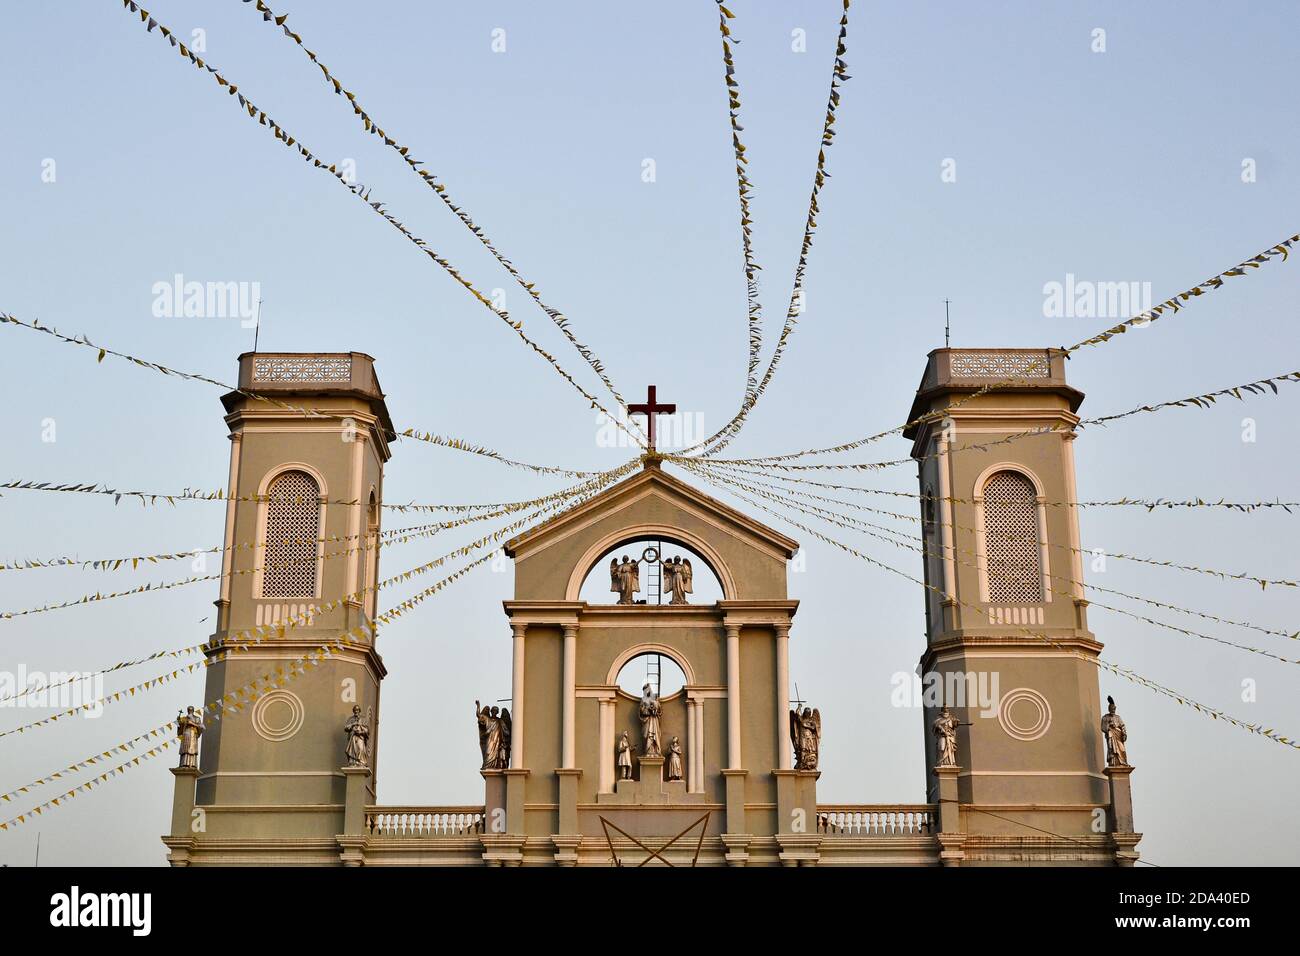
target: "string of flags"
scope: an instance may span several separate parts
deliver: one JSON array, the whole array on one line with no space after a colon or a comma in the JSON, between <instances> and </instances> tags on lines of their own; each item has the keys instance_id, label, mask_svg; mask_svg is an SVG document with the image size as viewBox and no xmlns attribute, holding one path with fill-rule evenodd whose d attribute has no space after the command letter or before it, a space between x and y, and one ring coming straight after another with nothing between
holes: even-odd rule
<instances>
[{"instance_id":1,"label":"string of flags","mask_svg":"<svg viewBox=\"0 0 1300 956\"><path fill-rule=\"evenodd\" d=\"M1082 429L1094 425L1104 425L1141 413L1154 413L1170 408L1198 407L1203 409L1212 407L1218 398L1230 396L1244 402L1243 392L1255 395L1266 395L1269 388L1275 396L1280 394L1276 384L1291 381L1300 381L1300 372L1289 372L1246 383L1180 399L1139 406L1122 412L1081 420L1075 425L1056 423L1023 430L1003 437L974 444L959 444L949 441L943 451L928 452L915 457L859 464L861 470L875 470L923 462L952 454L970 451L984 451L993 447L1018 441L1024 438L1057 433L1069 433L1076 428ZM709 459L712 463L769 467L777 467L778 463L795 459L810 453L797 452L789 454L741 459ZM665 455L668 460L676 460L677 456Z\"/></svg>"},{"instance_id":2,"label":"string of flags","mask_svg":"<svg viewBox=\"0 0 1300 956\"><path fill-rule=\"evenodd\" d=\"M410 148L390 135L361 104L354 93L348 90L311 49L306 46L301 36L286 25L287 15L278 15L262 0L255 0L255 7L264 21L278 27L307 57L320 71L337 96L344 97L368 134L376 136L402 160L479 241L527 294L536 302L593 370L625 413L627 408L626 402L607 374L604 364L592 350L576 338L565 315L544 302L534 283L526 280L510 259L504 256L480 226L470 216L467 210L453 201L446 186L435 174L424 168L425 164L412 156Z\"/></svg>"},{"instance_id":3,"label":"string of flags","mask_svg":"<svg viewBox=\"0 0 1300 956\"><path fill-rule=\"evenodd\" d=\"M302 496L286 495L230 495L223 489L211 490L185 489L180 492L156 492L136 490L123 490L96 483L63 483L43 482L27 479L12 479L0 484L0 490L16 490L64 493L94 494L113 497L116 505L124 498L134 498L143 506L155 506L162 502L174 505L179 501L219 501L304 503L308 500ZM521 510L534 504L565 496L571 489L562 489L548 495L522 502L507 502L460 504L426 503L396 503L380 502L378 507L404 513L470 512L491 509ZM311 498L313 502L346 506L359 506L361 502L351 499ZM460 523L467 523L472 520L482 520L480 517L460 519ZM609 472L594 472L592 477L597 478Z\"/></svg>"},{"instance_id":4,"label":"string of flags","mask_svg":"<svg viewBox=\"0 0 1300 956\"><path fill-rule=\"evenodd\" d=\"M206 575L196 575L173 581L159 582L150 582L120 591L104 592L100 591L64 601L13 611L0 611L0 620L5 620L119 598L174 589L194 584L260 573L267 570L316 564L320 560L330 560L335 557L371 550L364 542L348 548L315 554L310 557L267 562L251 568L230 570ZM444 530L444 523L438 523L424 530L397 537L384 542L387 547L433 536ZM475 520L486 516L474 516Z\"/></svg>"},{"instance_id":5,"label":"string of flags","mask_svg":"<svg viewBox=\"0 0 1300 956\"><path fill-rule=\"evenodd\" d=\"M893 529L814 506L805 506L789 498L770 494L738 482L728 481L732 486L744 489L846 530L853 529L895 546L906 548L928 557L947 557L949 551L955 561L968 567L979 569L977 561L964 560L956 555L965 554L978 559L978 552L947 544L940 544L944 554L937 554L916 536L904 536ZM1048 573L1049 580L1060 580L1068 584L1116 595L1162 608L1291 639L1300 639L1300 632L1294 634L1249 623L1235 621L1076 580L1068 576ZM1088 604L1184 635L1215 642L1291 664L1300 664L1300 661L1280 656L1270 651L1235 642L1150 618L1125 609L1113 607L1090 599ZM1066 598L1075 596L1071 590L1059 590L1048 584L1047 591ZM997 567L997 562L990 562L990 566Z\"/></svg>"},{"instance_id":6,"label":"string of flags","mask_svg":"<svg viewBox=\"0 0 1300 956\"><path fill-rule=\"evenodd\" d=\"M757 262L753 251L752 220L750 201L753 185L746 168L749 162L740 134L744 128L740 122L741 97L739 84L735 76L735 63L732 51L732 33L727 21L736 17L721 1L717 0L719 28L724 66L724 80L727 91L729 120L739 199L744 274L746 279L748 350L747 372L744 401L749 403L757 388L757 374L762 342L762 307L759 297L760 283L758 273L763 269Z\"/></svg>"},{"instance_id":7,"label":"string of flags","mask_svg":"<svg viewBox=\"0 0 1300 956\"><path fill-rule=\"evenodd\" d=\"M1044 634L1034 632L1020 625L1009 625L1026 636L1043 641L1064 652L1154 691L1215 720L1221 720L1237 728L1269 739L1294 749L1300 749L1300 742L1269 727L1243 720L1218 709L1200 703L1187 695L1163 685L1132 670L1080 652ZM958 605L984 617L988 617L988 610L948 595L939 588L893 567L813 529L752 499L751 504L826 543L881 569L917 584L946 600L953 600ZM715 481L701 469L697 473L710 484L724 491L729 490L738 497L746 497Z\"/></svg>"},{"instance_id":8,"label":"string of flags","mask_svg":"<svg viewBox=\"0 0 1300 956\"><path fill-rule=\"evenodd\" d=\"M1191 299L1221 288L1227 278L1246 275L1279 255L1285 262L1289 257L1289 250L1300 238L1300 234L1295 234L1240 263L1168 299L1156 306L1069 347L1046 350L1043 358L1033 359L1019 374L987 383L944 408L924 413L911 421L879 433L834 446L808 449L765 460L771 461L818 455L842 453L853 450L916 426L943 420L950 412L994 390L1025 381L1027 376L1043 370L1053 355L1063 355L1067 358L1080 349L1105 343L1133 327L1141 327L1149 324L1165 314L1178 312Z\"/></svg>"},{"instance_id":9,"label":"string of flags","mask_svg":"<svg viewBox=\"0 0 1300 956\"><path fill-rule=\"evenodd\" d=\"M826 153L834 141L836 112L841 96L839 89L850 78L846 61L848 17L851 0L842 0L842 14L840 19L831 80L807 217L785 320L762 380L754 388L753 383L758 356L752 336L748 383L745 398L738 413L721 429L698 444L684 450L684 455L705 448L701 456L710 456L724 449L740 430L753 407L765 391L776 371L805 304L803 285L820 209L819 200L820 191L830 175L826 170ZM734 144L742 151L737 139ZM747 201L742 193L742 203Z\"/></svg>"},{"instance_id":10,"label":"string of flags","mask_svg":"<svg viewBox=\"0 0 1300 956\"><path fill-rule=\"evenodd\" d=\"M1286 579L1274 579L1241 572L1230 572L1116 552L1106 552L1105 557L1209 575L1224 580L1238 580L1258 584L1264 589L1271 585L1300 588L1300 582ZM757 485L783 493L848 507L919 524L923 519L917 516L874 507L863 503L828 497L772 484L747 474L747 479ZM1086 556L1096 556L1094 551L1084 547L1077 547L1048 541L1048 547ZM983 533L1009 541L1026 540L1041 543L1036 536L1029 538L987 530ZM971 531L976 530L959 524L935 520L936 526ZM877 493L872 490L849 486L830 485L826 487ZM773 475L776 479L788 482L799 481L782 475ZM877 492L922 498L926 496L894 492Z\"/></svg>"},{"instance_id":11,"label":"string of flags","mask_svg":"<svg viewBox=\"0 0 1300 956\"><path fill-rule=\"evenodd\" d=\"M1042 500L1042 504L1053 507L1097 508L1108 507L1138 507L1146 510L1192 508L1219 508L1247 513L1259 510L1278 508L1291 513L1292 509L1300 509L1300 502L1284 501L1280 499L1244 502L1225 499L1154 499L1126 498L1101 501L1070 501ZM921 495L913 493L856 488L849 486L827 485L805 479L787 477L782 480L860 491L875 494L885 494L952 503L972 503L973 499L959 496ZM704 464L725 473L737 471L748 475L751 465L720 465L694 458L681 459L666 459L683 466ZM846 465L795 465L781 464L767 466L781 470L832 469L840 468L853 469L858 466L851 463Z\"/></svg>"},{"instance_id":12,"label":"string of flags","mask_svg":"<svg viewBox=\"0 0 1300 956\"><path fill-rule=\"evenodd\" d=\"M568 501L552 502L528 515L472 542L419 566L409 569L331 601L310 607L307 611L274 624L266 624L247 629L225 638L226 643L239 644L242 651L265 642L269 637L281 638L289 630L311 621L316 617L344 606L347 602L361 599L364 595L427 573L450 560L468 555L529 524L543 515L564 507ZM216 662L217 658L206 658L201 661L95 700L70 708L10 730L0 732L1 737L46 726L89 709L94 709L132 697ZM570 497L575 501L585 500L620 478L638 464L635 460L588 483ZM490 552L483 560L493 557Z\"/></svg>"},{"instance_id":13,"label":"string of flags","mask_svg":"<svg viewBox=\"0 0 1300 956\"><path fill-rule=\"evenodd\" d=\"M286 547L290 545L332 543L367 538L368 532L349 535L332 535L317 537L290 537L271 539L261 542L244 541L227 546L218 546L181 552L169 552L121 557L89 559L82 559L70 556L42 559L26 558L0 564L0 571L14 571L74 567L84 570L112 572L126 567L130 570L137 570L141 564L183 560L193 561L202 555L254 550L262 544ZM378 536L381 543L387 543L392 539L406 533L425 530L439 525L435 523L379 531Z\"/></svg>"},{"instance_id":14,"label":"string of flags","mask_svg":"<svg viewBox=\"0 0 1300 956\"><path fill-rule=\"evenodd\" d=\"M519 339L545 361L588 401L591 408L599 411L640 445L640 440L623 425L619 417L612 414L563 367L556 358L523 331L523 322L512 319L506 309L499 307L467 278L447 259L390 213L383 202L371 199L371 190L359 182L351 181L350 176L333 164L324 162L247 97L217 69L197 55L134 0L123 0L124 9L139 15L140 20L150 34L156 27L163 38L198 70L209 74L219 86L236 99L251 119L269 130L278 142L297 152L304 162L330 175L345 189L383 219L472 295L481 305L511 328Z\"/></svg>"},{"instance_id":15,"label":"string of flags","mask_svg":"<svg viewBox=\"0 0 1300 956\"><path fill-rule=\"evenodd\" d=\"M180 649L156 651L143 657L120 661L92 672L91 677L101 676L120 670L166 657L180 657L196 653L206 647L205 642ZM87 679L85 674L73 674L64 680L45 683L23 688L0 697L0 704L35 695L46 694L60 687L81 682Z\"/></svg>"},{"instance_id":16,"label":"string of flags","mask_svg":"<svg viewBox=\"0 0 1300 956\"><path fill-rule=\"evenodd\" d=\"M69 336L36 320L27 321L8 313L0 312L0 325L10 325L46 334L67 344L77 345L97 351L97 362L102 362L105 356L111 356L141 367L184 380L206 383L307 417L339 420L349 417L345 412L309 408L285 401L273 395L228 384L197 373L183 371L104 346L97 345L83 334ZM540 466L511 459L484 446L464 440L408 428L398 436L490 458L504 464L542 474L556 474L572 476L587 476L595 473L548 466Z\"/></svg>"}]
</instances>

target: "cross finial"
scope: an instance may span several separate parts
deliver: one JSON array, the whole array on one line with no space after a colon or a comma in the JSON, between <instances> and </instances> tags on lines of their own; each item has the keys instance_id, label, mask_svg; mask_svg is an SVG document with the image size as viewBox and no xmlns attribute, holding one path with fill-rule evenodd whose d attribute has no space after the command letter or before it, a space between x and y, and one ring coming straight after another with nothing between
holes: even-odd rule
<instances>
[{"instance_id":1,"label":"cross finial","mask_svg":"<svg viewBox=\"0 0 1300 956\"><path fill-rule=\"evenodd\" d=\"M648 426L648 452L655 452L656 416L660 413L672 414L676 412L676 403L658 404L656 385L648 385L647 403L638 403L627 406L630 414L643 414L647 416Z\"/></svg>"}]
</instances>

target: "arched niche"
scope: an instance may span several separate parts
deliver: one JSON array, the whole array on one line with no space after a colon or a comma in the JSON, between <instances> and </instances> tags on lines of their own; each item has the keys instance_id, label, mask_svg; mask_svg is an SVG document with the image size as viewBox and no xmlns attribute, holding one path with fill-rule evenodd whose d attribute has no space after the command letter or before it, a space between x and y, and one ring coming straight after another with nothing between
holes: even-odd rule
<instances>
[{"instance_id":1,"label":"arched niche","mask_svg":"<svg viewBox=\"0 0 1300 956\"><path fill-rule=\"evenodd\" d=\"M681 529L666 526L645 524L625 528L605 536L591 545L575 565L567 585L565 601L580 601L585 581L594 573L604 573L608 571L607 563L612 554L623 555L620 549L623 545L643 541L663 541L666 552L662 557L672 557L671 547L675 546L691 553L685 556L699 559L704 568L692 561L695 572L696 594L700 593L701 571L707 571L715 579L722 600L734 600L737 596L736 584L729 569L716 550L702 538ZM615 603L606 583L604 588L609 600L599 603ZM703 600L691 599L692 604L711 604L707 597ZM643 571L642 587L644 592L645 584Z\"/></svg>"}]
</instances>

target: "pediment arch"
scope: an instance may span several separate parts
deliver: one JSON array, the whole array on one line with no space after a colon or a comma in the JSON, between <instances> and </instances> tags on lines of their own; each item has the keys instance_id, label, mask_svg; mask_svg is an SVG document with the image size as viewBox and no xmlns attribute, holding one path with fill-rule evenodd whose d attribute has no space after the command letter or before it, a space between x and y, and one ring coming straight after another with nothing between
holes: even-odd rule
<instances>
[{"instance_id":1,"label":"pediment arch","mask_svg":"<svg viewBox=\"0 0 1300 956\"><path fill-rule=\"evenodd\" d=\"M704 560L722 588L724 600L734 600L738 596L735 578L720 554L711 544L700 536L682 528L652 523L642 523L628 526L609 533L593 542L574 565L566 587L564 601L578 601L583 584L596 565L613 550L626 542L643 539L657 539L692 550Z\"/></svg>"}]
</instances>

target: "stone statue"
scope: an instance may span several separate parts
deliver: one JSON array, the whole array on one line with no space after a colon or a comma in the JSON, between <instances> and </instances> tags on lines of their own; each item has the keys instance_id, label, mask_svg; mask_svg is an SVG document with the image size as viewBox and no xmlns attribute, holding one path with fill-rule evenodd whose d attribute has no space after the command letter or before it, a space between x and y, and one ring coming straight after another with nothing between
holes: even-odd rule
<instances>
[{"instance_id":1,"label":"stone statue","mask_svg":"<svg viewBox=\"0 0 1300 956\"><path fill-rule=\"evenodd\" d=\"M640 591L639 568L639 563L630 560L628 556L624 555L620 564L616 559L611 559L610 571L611 575L611 591L619 594L618 605L631 605L635 603L635 594Z\"/></svg>"},{"instance_id":2,"label":"stone statue","mask_svg":"<svg viewBox=\"0 0 1300 956\"><path fill-rule=\"evenodd\" d=\"M643 757L659 757L663 755L660 742L660 721L662 710L658 695L653 691L651 683L646 682L643 687L643 694L638 707L644 742Z\"/></svg>"},{"instance_id":3,"label":"stone statue","mask_svg":"<svg viewBox=\"0 0 1300 956\"><path fill-rule=\"evenodd\" d=\"M683 779L683 755L681 745L677 736L672 736L667 758L666 769L666 778L670 781L679 781Z\"/></svg>"},{"instance_id":4,"label":"stone statue","mask_svg":"<svg viewBox=\"0 0 1300 956\"><path fill-rule=\"evenodd\" d=\"M482 761L481 769L503 769L508 763L508 728L506 723L509 719L508 710L503 719L496 706L484 707L476 700L476 715L479 731L479 738Z\"/></svg>"},{"instance_id":5,"label":"stone statue","mask_svg":"<svg viewBox=\"0 0 1300 956\"><path fill-rule=\"evenodd\" d=\"M957 767L957 739L956 735L959 721L946 706L932 724L932 730L935 735L937 744L937 755L936 766L945 767Z\"/></svg>"},{"instance_id":6,"label":"stone statue","mask_svg":"<svg viewBox=\"0 0 1300 956\"><path fill-rule=\"evenodd\" d=\"M693 571L689 560L678 556L664 563L662 567L665 589L671 592L670 604L679 605L688 603L686 598L687 594L693 593Z\"/></svg>"},{"instance_id":7,"label":"stone statue","mask_svg":"<svg viewBox=\"0 0 1300 956\"><path fill-rule=\"evenodd\" d=\"M508 709L503 707L500 711L499 717L501 732L501 742L497 762L497 769L505 769L509 768L512 743L512 718Z\"/></svg>"},{"instance_id":8,"label":"stone statue","mask_svg":"<svg viewBox=\"0 0 1300 956\"><path fill-rule=\"evenodd\" d=\"M368 767L369 743L373 713L369 708L364 719L361 715L360 704L353 706L351 715L345 724L344 732L348 738L345 750L346 767Z\"/></svg>"},{"instance_id":9,"label":"stone statue","mask_svg":"<svg viewBox=\"0 0 1300 956\"><path fill-rule=\"evenodd\" d=\"M178 712L176 723L178 736L180 743L179 768L198 768L199 744L199 739L205 729L201 713L191 705L184 714Z\"/></svg>"},{"instance_id":10,"label":"stone statue","mask_svg":"<svg viewBox=\"0 0 1300 956\"><path fill-rule=\"evenodd\" d=\"M797 708L790 710L790 732L795 758L795 770L818 770L819 752L822 724L819 709L805 707L801 714Z\"/></svg>"},{"instance_id":11,"label":"stone statue","mask_svg":"<svg viewBox=\"0 0 1300 956\"><path fill-rule=\"evenodd\" d=\"M1124 721L1117 713L1114 698L1108 696L1108 713L1101 718L1101 727L1106 743L1106 761L1108 767L1128 767L1126 747L1127 733Z\"/></svg>"},{"instance_id":12,"label":"stone statue","mask_svg":"<svg viewBox=\"0 0 1300 956\"><path fill-rule=\"evenodd\" d=\"M616 746L616 764L618 768L619 778L625 780L630 780L632 775L632 768L631 747L628 732L624 730Z\"/></svg>"}]
</instances>

